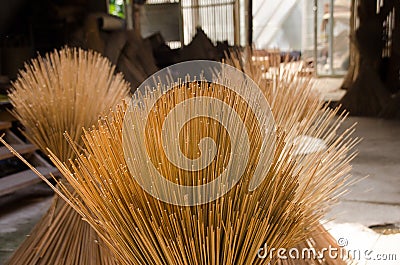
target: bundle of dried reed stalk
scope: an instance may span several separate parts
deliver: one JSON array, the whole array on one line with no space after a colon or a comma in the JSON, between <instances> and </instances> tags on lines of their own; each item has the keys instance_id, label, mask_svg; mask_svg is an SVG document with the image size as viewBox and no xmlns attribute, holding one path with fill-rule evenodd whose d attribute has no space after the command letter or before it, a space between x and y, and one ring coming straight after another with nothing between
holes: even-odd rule
<instances>
[{"instance_id":1,"label":"bundle of dried reed stalk","mask_svg":"<svg viewBox=\"0 0 400 265\"><path fill-rule=\"evenodd\" d=\"M338 110L331 110L312 95L309 82L284 71L272 79L261 86L269 101L277 124L276 146L272 165L260 186L250 193L247 189L254 164L258 161L259 134L250 108L233 91L215 84L203 83L191 83L178 86L170 93L166 93L157 103L145 124L147 136L145 147L151 158L147 163L153 163L168 180L177 184L194 186L207 183L216 178L230 158L224 151L231 149L233 144L219 125L205 118L191 120L190 125L182 127L182 135L189 138L176 137L174 141L188 157L195 158L199 156L197 145L203 136L213 138L217 146L216 160L212 167L192 173L179 170L165 156L162 136L164 116L180 102L201 95L218 98L231 106L233 111L239 114L251 138L250 159L246 165L237 165L245 168L244 177L225 195L209 203L193 206L182 206L165 203L145 192L135 178L147 169L146 163L136 163L133 169L128 169L122 136L124 121L134 121L143 110L139 107L129 111L124 103L110 115L99 120L97 127L84 131L83 152L69 135L67 140L77 155L75 160L65 163L50 151L51 159L79 196L74 195L65 185L60 184L60 189L53 187L97 232L121 264L264 264L277 259L273 256L258 257L260 247L267 245L272 248L304 247L310 245L310 237L316 241L322 241L318 236L331 240L319 224L321 218L340 193L350 169L349 163L354 156L350 151L358 140L351 139L352 127L338 135L337 130L345 115L336 116ZM322 139L325 147L311 153L306 150L314 150L311 141L297 141L303 136ZM143 94L140 99L145 107L155 92ZM340 262L319 258L315 263L332 264ZM143 146L132 146L128 151L134 156ZM179 123L183 114L178 114L171 121ZM133 122L124 125L134 130Z\"/></svg>"},{"instance_id":2,"label":"bundle of dried reed stalk","mask_svg":"<svg viewBox=\"0 0 400 265\"><path fill-rule=\"evenodd\" d=\"M243 52L234 51L228 54L226 62L227 63L239 69L256 81L271 105L275 120L279 126L286 129L289 143L294 141L302 145L297 149L310 150L316 149L311 146L307 147L301 136L306 135L315 139L322 138L324 146L328 142L338 138L333 135L329 136L323 132L327 128L321 124L321 117L328 115L334 115L328 119L335 120L333 116L338 114L337 110L329 111L325 114L321 114L327 109L322 102L318 93L312 89L314 85L311 77L302 75L301 73L303 65L300 63L291 64L287 62L276 68L262 68L254 62L252 51L248 49ZM314 229L309 232L304 241L292 247L296 248L301 251L304 248L311 248L316 250L330 247L340 249L334 238L325 230L321 224L316 223ZM332 176L336 175L339 171L329 172L324 172L316 171L315 176L309 182L305 181L300 182L304 191L313 195L310 191L325 187L337 188L336 184L337 178ZM345 264L345 260L340 258L334 259L330 259L326 256L325 259L316 259L310 258L302 260L297 259L277 260L277 264ZM329 200L325 200L326 205L321 204L323 201L309 200L305 201L306 204L313 203L310 209L318 209L324 214L342 193L339 192ZM313 164L313 160L320 158L320 152L315 152L304 152L308 155L296 158L299 164L305 167L309 167ZM337 119L329 125L338 128L345 117L341 120ZM342 168L343 172L349 172L349 163L344 163ZM354 139L349 146L349 151L358 141L358 139ZM337 154L333 154L329 159L334 161ZM346 131L351 135L354 126ZM354 157L354 153L348 157L349 161ZM345 185L351 185L350 181ZM316 112L319 108L321 112ZM339 186L344 184L342 181ZM314 144L310 141L308 144ZM349 178L343 178L344 181Z\"/></svg>"},{"instance_id":3,"label":"bundle of dried reed stalk","mask_svg":"<svg viewBox=\"0 0 400 265\"><path fill-rule=\"evenodd\" d=\"M133 120L141 110L126 111L126 105L122 105L111 115L99 120L97 127L84 132L84 153L82 154L71 138L67 139L78 155L67 164L58 159L56 155L51 154L51 159L79 195L75 196L61 183L61 190L55 190L67 200L98 233L121 264L267 264L275 257L258 258L259 248L266 245L272 248L288 248L306 240L317 225L326 208L330 205L350 169L349 162L353 157L349 152L356 141L349 138L352 130L345 131L342 135L336 135L337 127L343 120L342 116L336 117L337 110L332 111L326 107L308 110L306 115L297 116L287 128L278 126L277 143L272 166L261 185L252 192L248 192L249 175L256 158L257 148L251 148L250 163L246 167L245 175L228 193L214 201L197 206L179 206L165 203L145 192L135 179L137 172L146 171L146 164L136 163L136 172L129 171L126 163L122 138L123 122L129 114ZM203 83L185 88L181 87L166 95L157 104L153 115L147 120L149 139L146 148L152 158L151 163L158 162L158 169L166 173L169 180L180 184L185 182L185 172L178 172L164 157L160 134L165 112L177 103L177 99L183 100L198 95L219 96L212 91L222 91L221 99L236 98L230 90ZM188 127L182 135L193 135L193 129L198 135L212 137L221 150L229 149L230 142L223 136L223 130L214 128L204 119L195 120L192 128ZM296 147L290 136L296 132L324 139L327 148L314 155L295 153ZM203 184L215 178L226 161L221 158L212 169L189 174L193 185ZM227 101L236 111L244 113L250 112L245 102ZM176 143L184 150L191 150L196 139L184 140L177 138ZM276 113L283 113L295 100L283 101ZM242 116L243 122L254 122L249 114ZM257 137L249 129L249 134L257 147ZM142 97L144 104L153 94L149 93ZM182 117L177 116L176 123ZM188 156L197 155L189 152ZM240 106L234 107L238 102Z\"/></svg>"},{"instance_id":4,"label":"bundle of dried reed stalk","mask_svg":"<svg viewBox=\"0 0 400 265\"><path fill-rule=\"evenodd\" d=\"M107 112L129 93L129 84L124 81L121 74L114 74L115 69L108 60L95 52L71 48L65 48L32 60L29 64L25 64L25 70L21 71L18 78L13 84L13 88L9 95L13 107L13 113L26 129L23 133L47 155L47 147L62 160L66 161L75 155L63 135L67 131L73 141L78 145L82 143L81 138L82 128L95 124L100 114ZM115 264L115 260L107 248L103 246L94 230L66 203L55 196L51 208L39 222L7 263L10 264Z\"/></svg>"},{"instance_id":5,"label":"bundle of dried reed stalk","mask_svg":"<svg viewBox=\"0 0 400 265\"><path fill-rule=\"evenodd\" d=\"M73 153L64 138L63 133L67 131L76 143L81 143L82 127L87 127L95 124L101 113L107 111L118 103L128 94L127 89L128 83L123 80L122 74L114 74L115 68L108 59L95 52L71 48L66 48L47 54L43 57L39 57L25 64L25 69L20 71L18 79L13 83L13 87L8 96L13 106L13 113L25 128L24 135L42 150L49 148L63 160L72 158Z\"/></svg>"}]
</instances>

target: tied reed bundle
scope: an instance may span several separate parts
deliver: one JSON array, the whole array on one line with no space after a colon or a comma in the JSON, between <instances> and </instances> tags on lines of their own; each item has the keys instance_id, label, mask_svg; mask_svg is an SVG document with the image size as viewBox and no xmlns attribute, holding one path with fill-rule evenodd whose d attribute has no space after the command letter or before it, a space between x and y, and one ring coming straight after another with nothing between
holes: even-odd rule
<instances>
[{"instance_id":1,"label":"tied reed bundle","mask_svg":"<svg viewBox=\"0 0 400 265\"><path fill-rule=\"evenodd\" d=\"M350 169L349 163L353 156L349 152L357 141L350 139L352 128L337 136L337 129L344 117L336 117L337 111L322 106L318 99L310 100L308 85L291 75L281 75L276 78L272 86L264 87L277 122L277 133L276 146L272 165L260 186L252 192L248 191L249 178L246 174L253 170L252 166L257 160L257 148L251 148L251 153L248 165L237 165L247 168L245 176L225 195L209 203L192 206L182 206L169 204L157 199L145 192L135 179L138 172L147 170L144 164L137 163L133 169L128 169L127 160L124 155L123 128L127 115L134 121L142 109L127 110L127 106L123 105L110 115L99 120L97 127L84 132L84 152L80 154L80 148L68 137L70 144L79 156L65 164L52 153L50 157L79 196L73 194L61 184L61 190L54 188L98 233L121 264L266 264L276 257L257 258L259 247L283 248L308 246L310 234L325 235L318 222L326 209L335 199ZM218 96L217 90L224 95L220 98L238 99L232 91L214 84L192 83L176 87L173 93L166 93L158 103L148 121L147 131L149 135L145 147L152 157L148 162L156 164L160 171L167 173L166 178L177 183L197 185L214 180L226 161L218 158L213 168L186 175L193 183L187 183L185 178L165 159L161 137L164 115L178 103L177 99L184 100L201 95ZM213 138L221 152L233 145L221 128L206 119L200 118L190 122L181 134L189 138L185 140L177 137L174 141L188 157L194 158L198 156L198 140L205 136ZM244 123L253 126L247 128L253 144L257 147L258 137L255 122L246 103L235 100L226 102L236 111L251 114L240 116ZM297 140L303 136L322 138L326 147L309 154L308 150L313 150L312 142ZM158 91L141 95L140 99L145 105ZM325 263L332 262L322 259L314 262ZM180 123L178 114L172 121ZM280 94L299 96L286 98ZM125 126L133 126L130 121Z\"/></svg>"},{"instance_id":2,"label":"tied reed bundle","mask_svg":"<svg viewBox=\"0 0 400 265\"><path fill-rule=\"evenodd\" d=\"M47 147L64 162L73 157L74 153L63 136L64 132L68 132L72 141L78 145L82 144L81 140L82 128L95 124L100 114L115 106L122 99L127 96L129 89L128 83L124 81L121 74L114 74L115 69L108 60L95 52L79 49L65 48L32 60L29 64L25 64L25 70L21 71L18 78L13 84L13 88L9 95L13 107L13 113L26 129L25 136L47 154ZM52 206L35 227L29 236L16 251L7 263L11 264L115 264L114 259L108 249L103 247L94 230L67 204L55 195Z\"/></svg>"},{"instance_id":3,"label":"tied reed bundle","mask_svg":"<svg viewBox=\"0 0 400 265\"><path fill-rule=\"evenodd\" d=\"M81 155L79 149L68 136L70 144L79 155L68 163L64 163L51 153L51 159L79 196L73 194L61 184L61 190L54 189L69 202L98 233L121 264L267 264L275 257L258 258L259 248L266 245L272 248L288 248L306 240L322 216L326 206L330 205L350 169L349 162L353 156L349 152L356 142L348 137L353 130L346 131L341 135L336 135L337 128L344 118L335 116L337 110L332 111L326 107L308 110L307 115L296 110L298 117L290 119L295 123L285 128L278 124L276 147L271 167L260 186L252 192L248 191L249 176L244 176L227 194L209 203L192 206L182 206L165 203L145 192L135 179L139 171L147 169L145 164L136 163L137 172L129 171L124 153L122 134L127 115L133 120L142 109L127 110L127 105L121 105L113 114L98 120L98 127L84 132L84 151ZM236 98L232 91L213 84L191 84L175 88L173 93L166 93L157 104L147 123L150 142L145 145L152 158L149 163L157 163L159 170L168 173L167 178L179 184L185 180L164 157L160 133L165 112L175 106L177 97L182 100L205 93L212 96L222 92L225 98ZM223 135L223 130L215 128L204 120L194 120L194 127L187 127L182 135L192 135L193 131L200 135L213 138L222 151L229 147L229 141ZM327 148L319 151L317 156L297 152L293 137L297 132L324 139ZM196 172L191 180L194 186L207 182L215 178L225 161L223 159L216 162L215 166L207 171ZM191 149L198 138L183 140L178 137L175 141L184 150L191 150L187 156L198 154ZM251 166L257 158L257 148L252 148L249 163L246 174L252 170ZM141 99L145 105L157 91L143 95ZM245 113L252 112L244 102L237 107ZM275 113L285 113L281 109L276 104ZM257 143L257 139L249 129L250 137ZM242 119L251 119L251 115L245 115ZM179 122L179 114L174 121Z\"/></svg>"},{"instance_id":4,"label":"tied reed bundle","mask_svg":"<svg viewBox=\"0 0 400 265\"><path fill-rule=\"evenodd\" d=\"M336 110L326 112L326 107L320 98L319 94L312 89L314 84L310 76L301 76L303 64L299 63L290 64L286 62L277 68L262 68L254 62L251 50L243 52L231 52L228 57L227 63L239 69L256 81L271 105L275 120L279 127L285 128L288 141L300 144L297 148L297 152L307 154L295 158L301 166L308 167L314 165L313 161L321 158L317 148L326 148L326 143L335 139L342 141L348 139L354 129L349 127L346 132L346 137L335 137L335 133L329 136L326 132L327 127L321 123L321 118L327 115L331 115L332 123L327 126L339 128L345 117L336 119L332 116L339 114ZM348 178L342 178L341 183L337 183L339 171L346 175L349 171L349 163L354 157L354 153L348 156L349 161L342 164L340 168L333 168L338 171L315 172L315 176L308 181L301 181L299 185L303 185L304 192L308 192L311 198L315 195L310 192L314 190L329 188L340 190L339 186L351 185L350 181L344 184ZM319 250L330 247L340 249L340 247L332 236L325 230L321 224L315 223L314 229L308 231L305 240L292 247L298 249L301 254L302 249L312 249ZM323 260L319 258L276 260L278 264L347 264L342 258L333 259L325 256ZM313 204L309 209L319 209L321 218L342 193L338 192L331 199L321 198L323 200L307 199L304 203ZM348 149L349 151L359 140L355 139L349 142ZM338 153L331 153L330 160L335 160ZM310 137L315 141L306 141ZM322 111L317 112L318 108Z\"/></svg>"},{"instance_id":5,"label":"tied reed bundle","mask_svg":"<svg viewBox=\"0 0 400 265\"><path fill-rule=\"evenodd\" d=\"M95 52L71 48L64 49L50 53L32 60L29 64L25 64L25 69L20 71L18 79L13 83L13 87L8 96L13 106L13 113L26 129L25 136L42 150L49 148L61 159L66 160L72 158L73 152L63 137L64 132L68 132L73 140L77 143L81 142L82 127L87 127L95 124L101 113L115 106L122 99L127 96L128 84L123 78L122 74L114 74L115 68L108 59Z\"/></svg>"}]
</instances>

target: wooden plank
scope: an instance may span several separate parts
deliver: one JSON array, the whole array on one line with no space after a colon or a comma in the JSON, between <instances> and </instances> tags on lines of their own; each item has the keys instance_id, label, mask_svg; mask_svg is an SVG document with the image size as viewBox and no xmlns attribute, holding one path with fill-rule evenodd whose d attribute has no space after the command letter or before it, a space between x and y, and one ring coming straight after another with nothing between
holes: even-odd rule
<instances>
[{"instance_id":1,"label":"wooden plank","mask_svg":"<svg viewBox=\"0 0 400 265\"><path fill-rule=\"evenodd\" d=\"M27 142L25 142L21 139L14 133L10 130L9 129L6 133L5 138L8 143L12 145L15 144L24 144Z\"/></svg>"},{"instance_id":2,"label":"wooden plank","mask_svg":"<svg viewBox=\"0 0 400 265\"><path fill-rule=\"evenodd\" d=\"M32 170L26 170L21 172L10 175L6 177L0 178L0 197L5 195L40 182L41 180ZM53 167L37 167L38 171L48 178L50 178L50 173L56 173L57 169Z\"/></svg>"},{"instance_id":3,"label":"wooden plank","mask_svg":"<svg viewBox=\"0 0 400 265\"><path fill-rule=\"evenodd\" d=\"M26 154L31 153L37 150L37 147L32 144L16 144L11 146L20 154ZM0 147L0 160L1 160L13 157L14 155L9 151L7 147L3 146L4 147Z\"/></svg>"},{"instance_id":4,"label":"wooden plank","mask_svg":"<svg viewBox=\"0 0 400 265\"><path fill-rule=\"evenodd\" d=\"M4 130L8 129L12 127L12 123L7 121L0 121L0 130Z\"/></svg>"}]
</instances>

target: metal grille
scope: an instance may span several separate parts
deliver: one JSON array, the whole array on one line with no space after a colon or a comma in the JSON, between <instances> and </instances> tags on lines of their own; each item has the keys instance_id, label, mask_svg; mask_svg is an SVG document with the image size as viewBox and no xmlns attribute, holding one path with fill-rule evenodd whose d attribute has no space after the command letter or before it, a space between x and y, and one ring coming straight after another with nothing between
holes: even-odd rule
<instances>
[{"instance_id":1,"label":"metal grille","mask_svg":"<svg viewBox=\"0 0 400 265\"><path fill-rule=\"evenodd\" d=\"M237 44L239 43L239 0L184 0L180 1L168 0L148 0L146 4L159 4L180 2L183 25L183 41L185 45L190 43L196 32L196 27L201 27L210 39L215 43L218 41L223 41L227 40L230 45Z\"/></svg>"}]
</instances>

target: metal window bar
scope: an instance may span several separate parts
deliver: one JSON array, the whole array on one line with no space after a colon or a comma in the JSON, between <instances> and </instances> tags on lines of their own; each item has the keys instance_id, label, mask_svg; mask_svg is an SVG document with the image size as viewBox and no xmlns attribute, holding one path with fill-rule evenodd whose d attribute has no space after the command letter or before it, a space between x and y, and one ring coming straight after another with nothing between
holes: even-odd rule
<instances>
[{"instance_id":1,"label":"metal window bar","mask_svg":"<svg viewBox=\"0 0 400 265\"><path fill-rule=\"evenodd\" d=\"M237 37L239 33L239 13L237 12L239 7L239 0L180 0L182 1L174 0L148 0L145 4L154 4L175 3L180 2L183 22L183 36L184 44L186 45L190 43L196 32L196 27L201 27L214 44L218 41L223 41L227 40L230 45L238 44L239 41Z\"/></svg>"},{"instance_id":2,"label":"metal window bar","mask_svg":"<svg viewBox=\"0 0 400 265\"><path fill-rule=\"evenodd\" d=\"M334 53L336 52L334 42L334 29L335 19L334 12L335 0L322 1L324 0L314 0L314 5L313 9L314 13L314 53L315 71L316 75L320 77L329 76L333 77L336 76L342 76L346 73L342 70L336 71L334 66L335 62L335 58ZM325 4L329 4L329 10L328 15L329 17L327 25L327 35L326 33L327 41L327 58L329 61L326 65L328 66L327 71L322 72L318 65L320 57L320 51L318 48L319 41L321 41L321 37L323 37L319 35L320 24L319 26L320 21L321 11Z\"/></svg>"}]
</instances>

